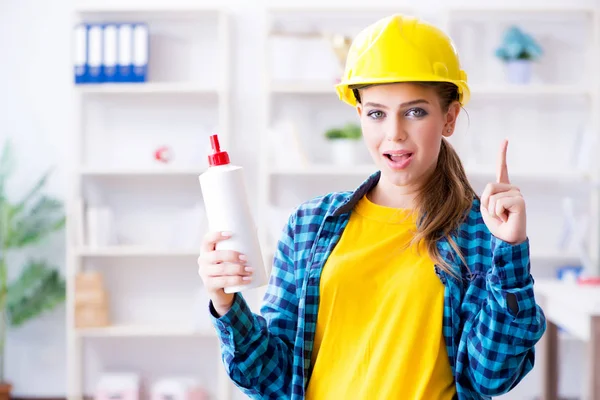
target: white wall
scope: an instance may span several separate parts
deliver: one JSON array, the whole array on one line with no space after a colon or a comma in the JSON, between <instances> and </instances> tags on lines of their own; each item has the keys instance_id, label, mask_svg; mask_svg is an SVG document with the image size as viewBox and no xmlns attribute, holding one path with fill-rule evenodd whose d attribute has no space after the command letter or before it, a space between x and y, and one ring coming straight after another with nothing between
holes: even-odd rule
<instances>
[{"instance_id":1,"label":"white wall","mask_svg":"<svg viewBox=\"0 0 600 400\"><path fill-rule=\"evenodd\" d=\"M68 142L71 135L69 85L71 78L69 66L69 2L52 3L32 1L11 1L0 2L0 48L3 54L0 69L0 142L9 136L13 141L18 161L16 173L11 181L10 193L15 196L28 188L42 172L54 165L56 170L48 186L49 192L63 198L67 187L67 176L71 161L68 150ZM7 378L14 383L15 395L32 396L60 395L65 389L65 313L63 308L19 328L10 331L7 340ZM60 235L45 247L36 251L41 251L64 268L64 238ZM19 271L9 265L10 275L14 277Z\"/></svg>"},{"instance_id":2,"label":"white wall","mask_svg":"<svg viewBox=\"0 0 600 400\"><path fill-rule=\"evenodd\" d=\"M0 140L11 136L16 146L19 163L19 170L11 188L16 194L23 190L50 164L58 167L50 183L51 192L63 196L69 189L68 178L74 162L71 151L72 127L70 121L72 117L70 87L72 78L70 61L71 1L5 0L0 3L0 127ZM13 383L15 396L60 396L65 394L65 312L61 309L9 333L8 344L7 377ZM262 52L260 41L265 1L247 0L221 2L231 5L234 13L235 63L233 126L237 146L232 152L239 162L245 164L251 177L256 171L256 163L240 150L252 145L256 133L260 128L260 102L256 101L260 88L261 65L255 61ZM567 357L563 350L563 370L569 374L560 381L566 395L577 393L582 372L579 356L583 355L583 347L576 343L567 345L573 352ZM535 370L509 398L518 399L533 397L537 392L539 372ZM59 245L44 248L56 262L64 263L63 248L58 237ZM439 7L444 0L429 0L417 2L424 6ZM347 5L349 1L329 0L330 5ZM387 5L399 3L390 0ZM541 0L536 3L549 3Z\"/></svg>"}]
</instances>

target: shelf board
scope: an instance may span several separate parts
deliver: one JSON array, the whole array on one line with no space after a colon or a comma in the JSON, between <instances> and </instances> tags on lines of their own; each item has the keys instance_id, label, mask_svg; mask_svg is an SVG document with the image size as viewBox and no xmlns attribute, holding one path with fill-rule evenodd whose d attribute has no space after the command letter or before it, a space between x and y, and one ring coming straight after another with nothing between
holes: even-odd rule
<instances>
[{"instance_id":1,"label":"shelf board","mask_svg":"<svg viewBox=\"0 0 600 400\"><path fill-rule=\"evenodd\" d=\"M84 328L76 329L77 334L82 337L145 337L191 337L216 338L215 332L211 330L198 330L191 327L179 327L168 324L163 325L158 325L154 326L150 325L146 326L142 325L119 325L96 328Z\"/></svg>"},{"instance_id":2,"label":"shelf board","mask_svg":"<svg viewBox=\"0 0 600 400\"><path fill-rule=\"evenodd\" d=\"M471 88L472 95L549 95L592 95L591 89L580 85L558 84L536 84L520 85L519 84L473 84ZM334 82L277 82L271 84L270 89L272 93L283 94L301 94L336 95Z\"/></svg>"},{"instance_id":3,"label":"shelf board","mask_svg":"<svg viewBox=\"0 0 600 400\"><path fill-rule=\"evenodd\" d=\"M76 84L75 87L78 92L85 94L185 94L208 95L218 95L220 90L193 82L144 82L142 83L109 83L87 84Z\"/></svg>"},{"instance_id":4,"label":"shelf board","mask_svg":"<svg viewBox=\"0 0 600 400\"><path fill-rule=\"evenodd\" d=\"M336 95L335 88L335 83L331 82L280 82L276 83L272 83L270 87L271 92L281 94L311 94Z\"/></svg>"},{"instance_id":5,"label":"shelf board","mask_svg":"<svg viewBox=\"0 0 600 400\"><path fill-rule=\"evenodd\" d=\"M537 171L515 170L514 169L509 171L509 178L513 181L534 181L547 182L547 181L564 183L567 182L571 184L582 184L588 179L584 173L575 171ZM467 175L470 179L477 180L487 179L488 180L495 180L496 171L483 167L465 167Z\"/></svg>"},{"instance_id":6,"label":"shelf board","mask_svg":"<svg viewBox=\"0 0 600 400\"><path fill-rule=\"evenodd\" d=\"M552 249L552 250L542 250L532 247L530 255L530 260L542 261L565 262L578 261L580 257L576 254L568 252L563 252L559 250Z\"/></svg>"},{"instance_id":7,"label":"shelf board","mask_svg":"<svg viewBox=\"0 0 600 400\"><path fill-rule=\"evenodd\" d=\"M557 5L529 6L522 7L516 6L503 6L499 7L493 4L488 5L466 6L453 6L446 9L447 12L452 13L505 13L503 14L512 13L528 13L532 14L537 13L543 14L554 13L596 12L596 8L593 5L588 7L579 5L572 6L564 5Z\"/></svg>"},{"instance_id":8,"label":"shelf board","mask_svg":"<svg viewBox=\"0 0 600 400\"><path fill-rule=\"evenodd\" d=\"M206 170L202 168L172 168L174 167L156 168L141 169L131 168L86 168L81 169L79 172L82 176L91 177L114 178L125 178L148 177L175 177L179 178L184 177L197 177Z\"/></svg>"},{"instance_id":9,"label":"shelf board","mask_svg":"<svg viewBox=\"0 0 600 400\"><path fill-rule=\"evenodd\" d=\"M283 175L310 176L314 175L333 176L363 176L366 178L377 171L377 167L373 165L345 166L328 165L324 164L324 165L315 164L310 166L302 167L304 166L292 167L277 167L270 170L270 175Z\"/></svg>"},{"instance_id":10,"label":"shelf board","mask_svg":"<svg viewBox=\"0 0 600 400\"><path fill-rule=\"evenodd\" d=\"M289 167L273 167L270 171L271 175L303 176L307 175L312 176L364 176L365 178L377 171L377 167L373 165L348 166L350 167L322 164L314 164L316 165ZM582 173L567 171L560 171L547 173L532 171L513 171L509 173L510 178L515 180L538 181L564 181L572 183L583 183L587 177ZM467 169L467 174L469 178L476 180L483 180L481 179L494 180L496 172L485 168L472 167Z\"/></svg>"},{"instance_id":11,"label":"shelf board","mask_svg":"<svg viewBox=\"0 0 600 400\"><path fill-rule=\"evenodd\" d=\"M382 12L389 13L399 13L397 12L411 13L412 9L406 6L395 6L397 7L381 5L354 5L348 4L342 7L338 7L327 5L321 7L317 5L296 5L292 4L286 5L278 5L267 6L267 11L273 13L289 13L293 12L316 13L336 13L340 14L349 13L358 13L362 14L367 13L378 13Z\"/></svg>"},{"instance_id":12,"label":"shelf board","mask_svg":"<svg viewBox=\"0 0 600 400\"><path fill-rule=\"evenodd\" d=\"M519 85L513 84L493 85L479 84L481 85L474 84L471 89L473 95L589 95L592 93L591 89L578 85L537 84Z\"/></svg>"},{"instance_id":13,"label":"shelf board","mask_svg":"<svg viewBox=\"0 0 600 400\"><path fill-rule=\"evenodd\" d=\"M76 13L171 13L178 13L187 14L191 13L198 14L217 14L223 12L224 8L206 6L206 3L185 1L177 1L167 2L152 0L153 1L138 2L135 5L130 2L111 1L83 0L79 0L75 2L74 8Z\"/></svg>"},{"instance_id":14,"label":"shelf board","mask_svg":"<svg viewBox=\"0 0 600 400\"><path fill-rule=\"evenodd\" d=\"M117 258L124 257L157 257L180 258L192 258L197 259L200 254L200 250L188 249L164 249L152 247L138 246L109 246L96 248L82 247L77 250L77 254L82 257L104 257L108 258L113 257Z\"/></svg>"}]
</instances>

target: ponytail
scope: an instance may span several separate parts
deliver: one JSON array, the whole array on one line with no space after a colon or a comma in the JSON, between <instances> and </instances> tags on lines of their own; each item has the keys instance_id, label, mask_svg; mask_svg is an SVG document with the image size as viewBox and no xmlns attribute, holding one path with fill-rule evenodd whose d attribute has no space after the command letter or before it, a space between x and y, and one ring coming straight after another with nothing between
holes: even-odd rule
<instances>
[{"instance_id":1,"label":"ponytail","mask_svg":"<svg viewBox=\"0 0 600 400\"><path fill-rule=\"evenodd\" d=\"M471 209L473 200L478 197L468 181L467 177L459 157L455 150L446 139L442 138L441 146L436 168L434 172L422 188L415 201L418 218L418 228L412 243L417 244L423 240L428 254L441 269L454 276L458 275L440 254L437 243L441 238L446 238L451 246L456 252L466 267L466 262L451 234L458 228L465 219Z\"/></svg>"}]
</instances>

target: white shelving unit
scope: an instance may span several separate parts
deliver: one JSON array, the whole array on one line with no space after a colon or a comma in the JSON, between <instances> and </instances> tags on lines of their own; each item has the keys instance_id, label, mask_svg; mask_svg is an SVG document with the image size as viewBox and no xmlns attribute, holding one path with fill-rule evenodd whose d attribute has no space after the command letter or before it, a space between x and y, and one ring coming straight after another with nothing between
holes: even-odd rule
<instances>
[{"instance_id":1,"label":"white shelving unit","mask_svg":"<svg viewBox=\"0 0 600 400\"><path fill-rule=\"evenodd\" d=\"M217 132L224 147L230 142L231 29L229 11L188 2L121 2L77 1L74 8L75 22L147 22L150 34L149 79L144 83L114 83L74 85L75 115L74 150L79 158L69 203L67 266L67 395L69 400L80 400L93 393L95 376L88 376L88 350L96 343L110 341L109 350L120 340L155 339L154 347L163 348L163 344L178 343L184 338L192 339L190 352L176 355L179 360L197 354L198 348L206 349L209 356L187 360L188 365L202 366L201 370L171 371L165 361L135 353L124 368L141 362L140 369L157 368L160 374L185 373L189 376L200 376L215 400L230 400L234 389L223 367L214 331L210 326L199 327L186 318L174 322L169 307L185 306L202 284L196 272L199 253L199 242L176 245L165 238L174 219L169 216L201 203L198 175L205 170L209 135ZM106 274L105 282L111 304L111 326L99 328L75 329L74 279L77 273L87 269L97 269ZM86 208L98 202L115 210L115 230L122 229L113 245L91 246L86 235ZM174 151L174 160L168 164L160 164L152 158L154 149L167 143ZM103 362L95 371L121 367L120 363L112 364L111 357L121 355L108 350L94 356ZM165 281L165 290L176 290L164 297L143 279L152 273L154 281ZM132 214L143 211L148 206L160 211L165 224L156 215L132 218ZM126 298L125 311L112 309L119 295ZM145 318L126 319L139 311ZM188 219L188 228L202 222ZM209 377L202 377L202 369L212 371Z\"/></svg>"},{"instance_id":2,"label":"white shelving unit","mask_svg":"<svg viewBox=\"0 0 600 400\"><path fill-rule=\"evenodd\" d=\"M600 8L596 5L585 6L575 5L504 6L491 4L471 7L448 7L440 18L441 24L455 41L472 83L472 103L467 108L471 121L492 116L494 120L466 129L470 138L456 144L464 159L479 158L468 153L477 147L478 135L488 135L498 143L502 135L511 137L509 147L509 173L512 181L521 186L529 206L528 226L532 243L532 266L534 276L555 277L554 268L567 265L578 265L582 260L577 250L562 250L557 247L563 226L561 202L564 197L573 197L582 209L587 209L590 232L588 255L595 266L593 273L600 272L598 252L598 233L600 223L598 186L598 164L577 165L577 151L572 146L583 129L589 130L595 138L600 138L600 126L597 112L600 105L600 83L596 72L600 63ZM528 85L506 84L501 62L494 57L495 46L501 45L503 30L514 24L523 29L540 42L544 51L543 57L534 67L534 80ZM483 169L475 164L467 168L474 182L483 176L473 173ZM523 112L502 113L510 107L515 111L522 107ZM526 124L525 130L518 125L519 118ZM546 120L537 126L530 121ZM560 65L560 69L552 69L553 64ZM557 140L551 147L544 144ZM516 147L517 155L510 156ZM499 131L508 127L506 134ZM495 156L495 152L488 151L490 156Z\"/></svg>"},{"instance_id":3,"label":"white shelving unit","mask_svg":"<svg viewBox=\"0 0 600 400\"><path fill-rule=\"evenodd\" d=\"M365 26L379 11L384 15L399 11L422 16L439 25L455 39L468 74L472 92L472 102L467 106L468 120L462 112L461 125L451 140L459 152L472 183L478 190L494 179L497 149L503 137L497 136L498 130L520 117L524 119L523 124L515 124L506 134L509 138L509 173L512 181L521 186L531 209L532 263L535 274L553 276L556 267L580 262L578 254L572 249L560 250L557 246L562 227L562 196L573 195L583 202L589 200L594 207L591 218L598 232L600 196L592 183L598 180L597 167L582 168L570 164L567 160L574 155L570 146L577 136L580 122L587 121L587 128L600 137L598 118L600 92L597 75L600 46L598 40L600 25L597 6L570 5L529 7L503 6L497 2L492 5L451 7L434 11L414 7L380 8L376 11L350 7L336 9L313 7L272 7L267 10L265 69L265 105L260 167L260 193L261 219L266 222L278 217L278 223L262 227L262 238L271 250L277 241L277 228L285 222L286 210L313 196L338 189L351 190L376 170L368 156L351 166L336 166L327 162L323 149L327 144L322 135L325 129L351 121L357 122L355 111L340 103L334 89L334 76L320 76L305 64L306 60L324 71L331 71L334 58L317 45L318 33L356 33L353 28ZM542 40L546 59L539 63L543 78L526 85L508 84L492 50L501 43L503 30L510 23L516 23ZM292 139L281 140L283 126L289 130L290 122L296 125L296 136L293 141L306 147L303 161L292 155L278 164L276 153L288 155L285 144L291 149ZM577 43L557 42L548 25L548 17L558 26L557 20L582 36ZM558 53L569 46L569 56L580 56L568 66L579 65L570 76L577 79L566 79L564 70L554 71L548 66L565 63ZM469 32L456 31L456 21L475 22ZM582 114L569 115L554 104L561 101ZM284 54L286 45L277 42L282 35L291 38L288 47L298 46ZM503 115L500 110L508 104L512 105L512 114ZM334 23L327 18L334 11L340 22ZM598 259L598 247L589 250L592 257ZM556 123L545 122L536 127L534 122L545 118ZM486 79L479 79L478 70L488 72ZM280 139L283 146L278 150L272 143ZM473 47L473 56L467 60L469 46ZM553 50L552 45L564 46L559 50ZM304 43L313 40L312 49ZM293 113L303 106L307 111ZM488 63L477 66L474 61ZM283 74L287 66L289 75Z\"/></svg>"}]
</instances>

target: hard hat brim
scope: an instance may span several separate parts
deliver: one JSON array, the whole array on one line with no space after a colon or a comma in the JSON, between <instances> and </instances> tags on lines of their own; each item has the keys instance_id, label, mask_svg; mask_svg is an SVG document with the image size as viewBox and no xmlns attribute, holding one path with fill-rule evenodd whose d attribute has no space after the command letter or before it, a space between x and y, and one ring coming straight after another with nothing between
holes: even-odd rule
<instances>
[{"instance_id":1,"label":"hard hat brim","mask_svg":"<svg viewBox=\"0 0 600 400\"><path fill-rule=\"evenodd\" d=\"M354 77L350 80L341 82L334 86L339 98L339 99L352 106L357 106L357 101L352 90L352 86L400 83L437 82L446 82L454 84L458 87L459 97L459 102L463 107L469 102L471 93L468 85L465 81L461 80L443 79L436 75L429 76L425 75L416 80L412 77L407 77L405 78L399 77L362 79L359 77Z\"/></svg>"}]
</instances>

